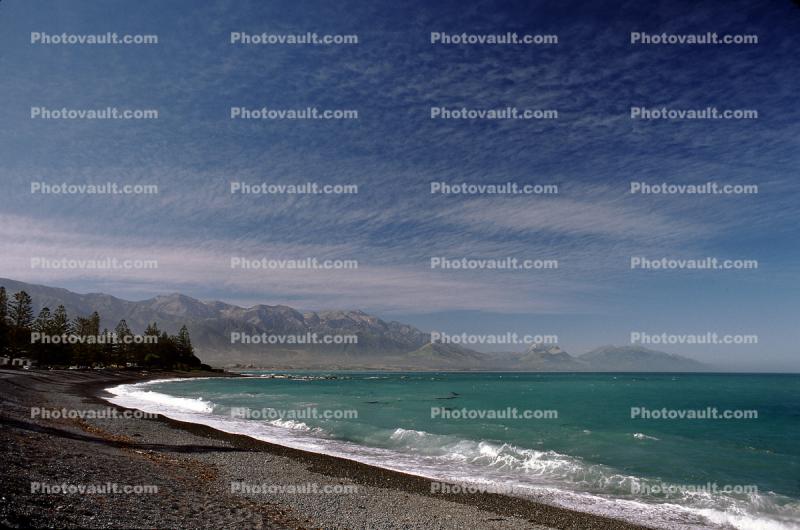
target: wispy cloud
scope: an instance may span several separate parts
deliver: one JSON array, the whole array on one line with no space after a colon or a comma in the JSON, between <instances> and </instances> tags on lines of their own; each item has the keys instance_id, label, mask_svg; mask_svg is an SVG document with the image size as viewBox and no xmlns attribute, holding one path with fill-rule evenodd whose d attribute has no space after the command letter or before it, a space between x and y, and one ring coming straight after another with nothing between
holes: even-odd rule
<instances>
[{"instance_id":1,"label":"wispy cloud","mask_svg":"<svg viewBox=\"0 0 800 530\"><path fill-rule=\"evenodd\" d=\"M521 314L604 312L613 296L624 314L639 316L643 301L696 296L696 284L651 280L631 292L626 259L632 254L758 258L770 274L718 277L703 293L714 307L730 307L726 293L746 289L772 293L773 303L796 286L800 208L796 200L800 145L794 101L797 19L793 5L770 9L743 0L720 6L693 6L690 17L677 3L622 2L613 8L576 2L522 3L501 10L493 3L316 3L311 11L290 2L141 2L134 9L119 3L83 3L78 11L59 2L3 3L0 21L0 68L15 75L0 78L0 189L0 275L137 297L174 290L241 303L285 303L302 308L351 307L406 313L465 310ZM34 47L26 43L31 29L53 31L159 33L160 45L140 48ZM629 31L758 32L761 44L747 47L631 47ZM629 119L630 106L758 108L760 118L750 123L639 121ZM348 47L288 47L230 46L229 31L357 33L361 44ZM160 109L160 118L150 123L30 120L33 105L80 108L113 106ZM430 46L430 31L555 33L560 44L549 47ZM230 181L356 183L360 192L353 197L247 196L229 194ZM635 196L627 192L630 181L759 184L759 195L747 197ZM358 259L358 271L240 271L229 268L231 255L297 258L307 256ZM261 108L356 108L361 117L351 122L251 121L229 120L231 105ZM430 120L430 106L493 108L557 108L560 119L546 122ZM559 259L557 271L431 271L430 256ZM31 256L80 258L110 256L157 259L159 269L116 272L30 269ZM558 184L557 196L478 197L430 195L430 182ZM30 182L158 184L158 195L134 197L31 195ZM678 304L663 311L682 315Z\"/></svg>"}]
</instances>

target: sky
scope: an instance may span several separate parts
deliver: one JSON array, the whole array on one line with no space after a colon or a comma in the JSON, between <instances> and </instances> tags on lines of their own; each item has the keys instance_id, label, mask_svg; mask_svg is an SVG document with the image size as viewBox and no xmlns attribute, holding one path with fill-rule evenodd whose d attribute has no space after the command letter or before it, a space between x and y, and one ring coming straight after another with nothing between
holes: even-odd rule
<instances>
[{"instance_id":1,"label":"sky","mask_svg":"<svg viewBox=\"0 0 800 530\"><path fill-rule=\"evenodd\" d=\"M300 309L357 309L431 330L476 334L557 334L562 347L576 355L604 344L629 344L631 332L679 335L758 335L758 344L651 346L731 368L799 370L800 136L798 105L800 7L790 1L676 1L366 2L159 0L3 0L0 11L0 277L137 300L172 292L244 305L285 304ZM632 257L758 260L757 270L631 270ZM432 270L431 257L558 260L557 270ZM230 182L356 184L357 195L231 194ZM482 184L557 184L557 195L432 195L431 182ZM231 257L283 259L356 259L357 270L247 270L231 268ZM630 194L630 182L698 184L757 184L757 195ZM231 108L358 110L357 120L231 120ZM631 119L631 107L683 109L756 109L757 120ZM632 45L631 33L758 35L758 44L704 45ZM32 119L32 108L105 109L158 109L158 120ZM525 45L431 44L431 32L482 34L557 35L557 44ZM231 33L358 35L357 45L231 44ZM431 108L455 109L557 109L557 120L432 119ZM157 45L32 44L32 33L158 35ZM35 184L155 184L158 194L110 195L31 193ZM32 259L106 259L157 260L157 269L105 270L32 266Z\"/></svg>"}]
</instances>

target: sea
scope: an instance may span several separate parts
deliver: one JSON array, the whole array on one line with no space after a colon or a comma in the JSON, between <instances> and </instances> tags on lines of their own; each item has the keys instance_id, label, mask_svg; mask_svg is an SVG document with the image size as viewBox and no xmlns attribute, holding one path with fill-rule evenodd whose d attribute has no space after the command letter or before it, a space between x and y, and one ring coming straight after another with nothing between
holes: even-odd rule
<instances>
[{"instance_id":1,"label":"sea","mask_svg":"<svg viewBox=\"0 0 800 530\"><path fill-rule=\"evenodd\" d=\"M113 403L302 450L331 455L433 479L435 491L485 491L533 499L548 504L665 528L800 529L800 374L489 373L251 371L234 378L159 380L108 388Z\"/></svg>"}]
</instances>

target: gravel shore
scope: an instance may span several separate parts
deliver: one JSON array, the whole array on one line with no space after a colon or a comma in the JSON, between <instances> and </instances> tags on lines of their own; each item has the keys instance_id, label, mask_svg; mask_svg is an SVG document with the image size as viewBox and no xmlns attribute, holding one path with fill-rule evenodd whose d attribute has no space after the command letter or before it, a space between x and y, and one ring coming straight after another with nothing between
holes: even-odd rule
<instances>
[{"instance_id":1,"label":"gravel shore","mask_svg":"<svg viewBox=\"0 0 800 530\"><path fill-rule=\"evenodd\" d=\"M31 407L85 411L125 410L101 400L104 387L151 378L205 376L209 373L168 373L36 371L0 371L0 441L5 456L0 485L0 526L16 528L351 528L622 529L643 528L623 522L496 494L431 494L429 480L333 457L300 451L165 418L32 418ZM128 486L157 488L157 492L125 493L53 493L53 485L88 486L114 484L119 489ZM232 483L250 485L250 492L232 492ZM50 493L32 492L32 488L50 488Z\"/></svg>"}]
</instances>

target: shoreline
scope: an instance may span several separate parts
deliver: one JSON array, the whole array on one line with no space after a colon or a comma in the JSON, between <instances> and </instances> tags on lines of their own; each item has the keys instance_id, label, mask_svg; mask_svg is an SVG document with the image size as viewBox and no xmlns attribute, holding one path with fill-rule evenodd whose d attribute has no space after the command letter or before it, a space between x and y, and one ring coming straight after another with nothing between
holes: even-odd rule
<instances>
[{"instance_id":1,"label":"shoreline","mask_svg":"<svg viewBox=\"0 0 800 530\"><path fill-rule=\"evenodd\" d=\"M343 458L286 447L238 434L227 433L204 425L180 421L159 415L154 419L121 419L95 422L79 420L112 436L124 436L129 430L141 430L148 423L154 438L165 438L167 442L160 452L171 453L182 446L176 438L187 436L195 441L212 442L222 453L208 458L215 467L218 475L244 475L257 485L259 480L247 474L272 475L266 482L276 483L275 478L310 478L314 484L346 484L358 490L351 495L314 495L302 496L271 495L236 495L217 489L216 494L256 503L266 507L278 507L279 517L265 513L270 525L288 516L293 520L287 527L299 528L314 527L358 528L375 527L454 528L479 522L486 528L639 529L644 527L618 520L495 493L431 493L430 479L365 464ZM83 403L98 408L114 408L121 411L130 410L104 400L105 388L155 379L192 377L239 377L228 373L209 373L151 372L146 374L105 371L93 373L47 372L32 371L12 379L35 379L40 387L68 387L69 392L57 401L68 401L69 393ZM231 454L248 455L246 459L258 462L280 460L274 469L241 467L236 463L229 463ZM403 515L386 518L386 512L406 503L408 507L395 512ZM0 396L6 401L6 384L0 384ZM201 527L185 521L178 527ZM5 372L0 378L0 383L9 383ZM287 483L302 483L296 480L283 480ZM151 442L140 433L143 442ZM5 405L2 420L6 422ZM335 497L335 508L329 506Z\"/></svg>"}]
</instances>

